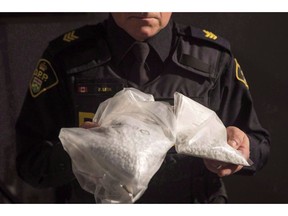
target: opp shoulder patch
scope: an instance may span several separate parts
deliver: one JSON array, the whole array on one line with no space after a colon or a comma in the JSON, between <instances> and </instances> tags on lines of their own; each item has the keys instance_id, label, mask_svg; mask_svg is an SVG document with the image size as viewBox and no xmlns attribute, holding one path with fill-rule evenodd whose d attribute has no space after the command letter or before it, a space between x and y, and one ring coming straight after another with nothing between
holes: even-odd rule
<instances>
[{"instance_id":1,"label":"opp shoulder patch","mask_svg":"<svg viewBox=\"0 0 288 216\"><path fill-rule=\"evenodd\" d=\"M235 70L237 80L238 80L243 83L246 87L248 90L249 88L249 86L244 75L243 71L242 71L240 66L235 57L234 61L235 59L235 64L236 72Z\"/></svg>"},{"instance_id":2,"label":"opp shoulder patch","mask_svg":"<svg viewBox=\"0 0 288 216\"><path fill-rule=\"evenodd\" d=\"M46 91L54 86L58 84L58 78L51 64L48 60L44 59L40 59L35 70L34 70L32 78L30 82L30 92L32 96L32 97L36 98L38 96L42 93Z\"/></svg>"}]
</instances>

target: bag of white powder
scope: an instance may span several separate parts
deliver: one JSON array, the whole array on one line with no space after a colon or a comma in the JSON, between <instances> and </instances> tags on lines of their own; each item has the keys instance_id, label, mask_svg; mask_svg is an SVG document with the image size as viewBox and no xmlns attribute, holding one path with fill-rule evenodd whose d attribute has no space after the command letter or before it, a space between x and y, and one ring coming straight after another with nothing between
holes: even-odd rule
<instances>
[{"instance_id":1,"label":"bag of white powder","mask_svg":"<svg viewBox=\"0 0 288 216\"><path fill-rule=\"evenodd\" d=\"M97 122L101 126L89 129L75 128L62 128L59 136L64 148L68 153L72 160L73 171L82 188L89 192L94 194L96 202L107 203L132 203L139 199L146 189L150 180L160 167L168 150L174 145L176 139L175 132L176 130L175 125L176 121L172 107L168 104L161 102L155 102L152 95L145 94L133 88L121 91L111 98L100 104L93 121Z\"/></svg>"},{"instance_id":2,"label":"bag of white powder","mask_svg":"<svg viewBox=\"0 0 288 216\"><path fill-rule=\"evenodd\" d=\"M71 158L73 171L81 187L95 196L95 201L102 203L133 203L142 196L146 189L150 180L160 167L168 150L175 144L176 152L197 157L212 159L246 166L250 165L239 152L227 144L226 128L217 116L215 112L179 93L174 93L174 107L162 102L156 102L152 95L144 93L133 88L126 88L118 93L113 97L101 103L92 121L96 122L101 126L88 129L78 128L62 128L59 136L64 148Z\"/></svg>"},{"instance_id":3,"label":"bag of white powder","mask_svg":"<svg viewBox=\"0 0 288 216\"><path fill-rule=\"evenodd\" d=\"M174 95L174 106L177 123L177 138L175 146L177 152L197 157L212 159L229 163L247 166L250 166L251 161L248 162L241 153L232 147L227 142L227 134L226 129L222 122L218 117L215 112L185 96L176 92Z\"/></svg>"}]
</instances>

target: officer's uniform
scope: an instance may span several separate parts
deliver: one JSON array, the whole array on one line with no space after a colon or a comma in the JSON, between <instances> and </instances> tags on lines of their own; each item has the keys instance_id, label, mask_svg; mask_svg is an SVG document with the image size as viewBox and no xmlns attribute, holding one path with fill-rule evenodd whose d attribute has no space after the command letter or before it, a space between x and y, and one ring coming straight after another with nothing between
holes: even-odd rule
<instances>
[{"instance_id":1,"label":"officer's uniform","mask_svg":"<svg viewBox=\"0 0 288 216\"><path fill-rule=\"evenodd\" d=\"M130 80L131 68L133 57L129 51L135 42L128 34L118 27L111 18L97 25L88 26L66 33L50 43L38 63L31 80L29 90L16 126L18 155L17 160L17 167L20 177L35 187L56 187L60 189L58 202L95 202L93 195L87 193L80 188L72 172L70 158L64 150L58 138L59 130L63 127L75 127L92 118L99 104L125 87L135 87L146 93L153 94L156 100L161 100L173 103L173 95L175 91L179 92L208 107L216 112L226 126L237 126L248 135L250 142L250 157L254 164L250 167L243 168L238 174L252 175L265 165L269 152L269 136L266 130L260 125L253 107L248 85L237 61L231 53L229 43L225 40L208 31L194 28L190 26L181 26L171 21L168 26L155 36L147 41L150 47L150 51L147 61L149 68L149 81L145 84L140 86ZM165 159L160 169L152 179L147 190L138 202L174 203L209 202L222 202L227 200L225 189L220 178L206 169L203 163L202 159L176 154L175 150L171 149Z\"/></svg>"}]
</instances>

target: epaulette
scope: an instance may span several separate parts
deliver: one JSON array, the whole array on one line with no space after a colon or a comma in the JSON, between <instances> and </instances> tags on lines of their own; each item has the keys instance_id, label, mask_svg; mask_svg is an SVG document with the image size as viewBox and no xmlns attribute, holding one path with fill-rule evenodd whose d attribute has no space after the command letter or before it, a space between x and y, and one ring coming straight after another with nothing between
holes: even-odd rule
<instances>
[{"instance_id":1,"label":"epaulette","mask_svg":"<svg viewBox=\"0 0 288 216\"><path fill-rule=\"evenodd\" d=\"M201 29L191 26L184 27L184 28L179 25L178 26L178 32L180 35L193 37L202 40L204 40L217 45L221 47L226 49L226 50L230 51L230 45L229 41L222 37L213 33L210 31L203 29Z\"/></svg>"},{"instance_id":2,"label":"epaulette","mask_svg":"<svg viewBox=\"0 0 288 216\"><path fill-rule=\"evenodd\" d=\"M96 39L100 36L101 36L104 30L103 31L103 27L102 23L100 23L96 25L87 25L74 30L72 30L61 35L55 39L51 41L50 41L49 45L50 51L54 53L55 54L61 52L61 50L63 50L76 45L88 39Z\"/></svg>"}]
</instances>

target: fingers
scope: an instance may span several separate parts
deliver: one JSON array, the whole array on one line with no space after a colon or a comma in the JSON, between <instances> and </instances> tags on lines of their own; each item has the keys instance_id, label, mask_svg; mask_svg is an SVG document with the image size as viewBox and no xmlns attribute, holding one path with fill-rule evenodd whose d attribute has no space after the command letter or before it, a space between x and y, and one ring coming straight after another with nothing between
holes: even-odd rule
<instances>
[{"instance_id":1,"label":"fingers","mask_svg":"<svg viewBox=\"0 0 288 216\"><path fill-rule=\"evenodd\" d=\"M243 166L231 164L226 163L214 160L207 159L203 159L205 165L208 170L216 174L220 177L222 177L230 175L238 171L243 168Z\"/></svg>"},{"instance_id":2,"label":"fingers","mask_svg":"<svg viewBox=\"0 0 288 216\"><path fill-rule=\"evenodd\" d=\"M233 126L229 126L228 128L227 126L227 143L234 148L240 151L246 159L248 159L250 154L250 145L248 136L241 130L238 128Z\"/></svg>"},{"instance_id":3,"label":"fingers","mask_svg":"<svg viewBox=\"0 0 288 216\"><path fill-rule=\"evenodd\" d=\"M232 126L228 127L227 128L227 143L235 149L236 149L241 152L245 159L248 159L250 154L250 145L248 136L241 130L239 128ZM218 176L222 177L233 174L233 173L237 172L243 168L243 166L241 165L230 164L218 161L206 159L204 159L204 163L207 169L212 172L217 174Z\"/></svg>"},{"instance_id":4,"label":"fingers","mask_svg":"<svg viewBox=\"0 0 288 216\"><path fill-rule=\"evenodd\" d=\"M225 169L223 168L225 167L229 164L220 161L208 159L203 159L205 165L208 170L214 173L218 174L219 170Z\"/></svg>"},{"instance_id":5,"label":"fingers","mask_svg":"<svg viewBox=\"0 0 288 216\"><path fill-rule=\"evenodd\" d=\"M227 127L227 141L229 145L236 149L238 149L240 146L244 138L244 132L243 132L239 129L235 127L231 126L229 127Z\"/></svg>"},{"instance_id":6,"label":"fingers","mask_svg":"<svg viewBox=\"0 0 288 216\"><path fill-rule=\"evenodd\" d=\"M217 170L217 175L220 177L222 177L234 174L236 172L237 172L243 168L244 167L240 165L228 164L224 167L221 167L223 168Z\"/></svg>"},{"instance_id":7,"label":"fingers","mask_svg":"<svg viewBox=\"0 0 288 216\"><path fill-rule=\"evenodd\" d=\"M243 140L242 145L240 145L238 149L242 154L245 158L247 160L249 159L250 155L250 142L248 137L247 136L246 134Z\"/></svg>"},{"instance_id":8,"label":"fingers","mask_svg":"<svg viewBox=\"0 0 288 216\"><path fill-rule=\"evenodd\" d=\"M99 127L99 125L95 122L91 122L87 121L80 125L81 128L87 129L95 127Z\"/></svg>"}]
</instances>

